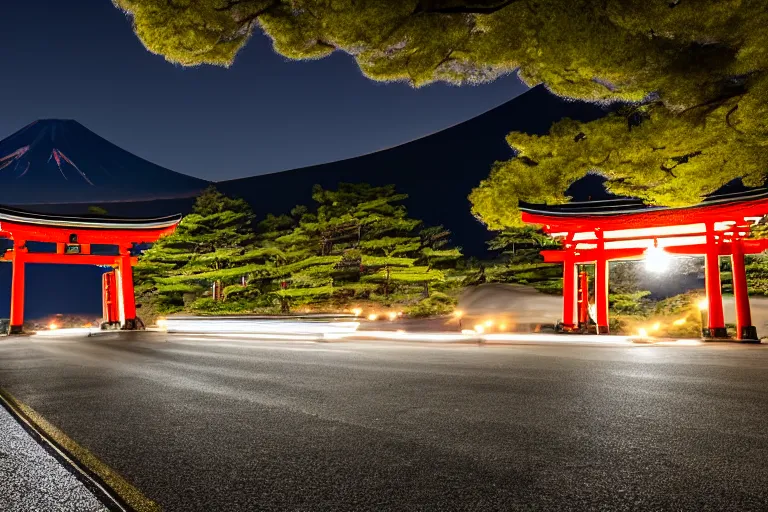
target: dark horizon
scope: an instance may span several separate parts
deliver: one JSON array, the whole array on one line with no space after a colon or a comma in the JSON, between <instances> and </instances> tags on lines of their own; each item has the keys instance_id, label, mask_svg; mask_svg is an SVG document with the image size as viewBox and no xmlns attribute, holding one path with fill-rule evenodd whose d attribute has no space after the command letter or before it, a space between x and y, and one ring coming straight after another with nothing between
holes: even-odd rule
<instances>
[{"instance_id":1,"label":"dark horizon","mask_svg":"<svg viewBox=\"0 0 768 512\"><path fill-rule=\"evenodd\" d=\"M403 83L383 84L364 78L351 57L340 54L318 61L292 62L276 54L267 38L258 34L229 69L210 67L182 68L146 51L131 30L129 20L107 0L85 0L66 4L49 0L30 0L0 7L0 45L15 49L0 55L3 116L0 120L0 140L38 119L74 119L111 142L153 163L190 176L216 181L270 173L351 158L411 141L473 118L513 98L528 89L514 76L504 77L491 84L473 87L456 87L440 84L416 90Z\"/></svg>"}]
</instances>

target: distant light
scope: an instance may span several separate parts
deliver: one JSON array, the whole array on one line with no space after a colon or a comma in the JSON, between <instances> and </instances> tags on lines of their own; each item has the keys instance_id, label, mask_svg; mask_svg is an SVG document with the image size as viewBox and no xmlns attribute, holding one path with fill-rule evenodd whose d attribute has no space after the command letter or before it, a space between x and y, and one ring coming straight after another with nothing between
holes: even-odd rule
<instances>
[{"instance_id":1,"label":"distant light","mask_svg":"<svg viewBox=\"0 0 768 512\"><path fill-rule=\"evenodd\" d=\"M55 323L53 322L49 324L48 327L49 330L56 330L60 327Z\"/></svg>"},{"instance_id":2,"label":"distant light","mask_svg":"<svg viewBox=\"0 0 768 512\"><path fill-rule=\"evenodd\" d=\"M660 329L661 325L659 322L655 322L652 327L653 332L654 331L658 331Z\"/></svg>"},{"instance_id":3,"label":"distant light","mask_svg":"<svg viewBox=\"0 0 768 512\"><path fill-rule=\"evenodd\" d=\"M356 307L351 310L353 314L357 317L359 317L362 313L362 308Z\"/></svg>"},{"instance_id":4,"label":"distant light","mask_svg":"<svg viewBox=\"0 0 768 512\"><path fill-rule=\"evenodd\" d=\"M389 320L392 321L396 320L398 317L398 316L397 312L389 312L388 315Z\"/></svg>"},{"instance_id":5,"label":"distant light","mask_svg":"<svg viewBox=\"0 0 768 512\"><path fill-rule=\"evenodd\" d=\"M499 330L503 331L507 329L507 325L505 323L501 323L499 326Z\"/></svg>"},{"instance_id":6,"label":"distant light","mask_svg":"<svg viewBox=\"0 0 768 512\"><path fill-rule=\"evenodd\" d=\"M164 318L160 318L156 321L156 325L161 328L165 328L167 325L167 320Z\"/></svg>"},{"instance_id":7,"label":"distant light","mask_svg":"<svg viewBox=\"0 0 768 512\"><path fill-rule=\"evenodd\" d=\"M708 310L708 300L706 299L702 299L697 303L699 310L704 311Z\"/></svg>"},{"instance_id":8,"label":"distant light","mask_svg":"<svg viewBox=\"0 0 768 512\"><path fill-rule=\"evenodd\" d=\"M488 320L484 322L485 327L491 327L493 326L493 322L492 320Z\"/></svg>"},{"instance_id":9,"label":"distant light","mask_svg":"<svg viewBox=\"0 0 768 512\"><path fill-rule=\"evenodd\" d=\"M667 252L656 246L651 246L645 252L645 264L646 270L656 273L663 273L668 269L671 258Z\"/></svg>"},{"instance_id":10,"label":"distant light","mask_svg":"<svg viewBox=\"0 0 768 512\"><path fill-rule=\"evenodd\" d=\"M675 320L673 323L673 325L678 326L684 325L686 322L686 318L680 318L682 319Z\"/></svg>"},{"instance_id":11,"label":"distant light","mask_svg":"<svg viewBox=\"0 0 768 512\"><path fill-rule=\"evenodd\" d=\"M453 316L457 318L461 318L463 315L465 313L461 310L456 310L453 312Z\"/></svg>"},{"instance_id":12,"label":"distant light","mask_svg":"<svg viewBox=\"0 0 768 512\"><path fill-rule=\"evenodd\" d=\"M644 328L639 328L638 331L638 336L641 337L645 338L648 337L648 333L646 329Z\"/></svg>"},{"instance_id":13,"label":"distant light","mask_svg":"<svg viewBox=\"0 0 768 512\"><path fill-rule=\"evenodd\" d=\"M373 321L377 320L378 318L378 314L372 313L367 316L368 320Z\"/></svg>"},{"instance_id":14,"label":"distant light","mask_svg":"<svg viewBox=\"0 0 768 512\"><path fill-rule=\"evenodd\" d=\"M478 333L482 334L485 330L484 326L481 324L477 324L479 325L475 325L474 329L476 333Z\"/></svg>"}]
</instances>

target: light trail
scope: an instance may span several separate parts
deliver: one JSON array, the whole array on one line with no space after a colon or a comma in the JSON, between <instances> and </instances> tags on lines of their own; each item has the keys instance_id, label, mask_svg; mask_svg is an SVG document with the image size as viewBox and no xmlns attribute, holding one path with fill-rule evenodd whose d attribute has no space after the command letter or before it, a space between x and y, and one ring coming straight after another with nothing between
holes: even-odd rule
<instances>
[{"instance_id":1,"label":"light trail","mask_svg":"<svg viewBox=\"0 0 768 512\"><path fill-rule=\"evenodd\" d=\"M165 320L164 325L166 331L170 333L215 333L222 334L239 333L263 335L310 335L331 336L347 334L356 332L360 324L352 321L340 322L306 322L286 320L260 320L238 319L232 320L222 319L210 320L175 318L171 317Z\"/></svg>"}]
</instances>

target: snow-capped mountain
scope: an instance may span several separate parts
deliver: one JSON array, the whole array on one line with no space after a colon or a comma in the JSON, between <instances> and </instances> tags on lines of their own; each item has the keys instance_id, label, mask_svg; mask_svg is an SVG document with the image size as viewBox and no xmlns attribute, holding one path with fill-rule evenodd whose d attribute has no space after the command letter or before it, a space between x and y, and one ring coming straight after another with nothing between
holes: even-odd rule
<instances>
[{"instance_id":1,"label":"snow-capped mountain","mask_svg":"<svg viewBox=\"0 0 768 512\"><path fill-rule=\"evenodd\" d=\"M0 204L19 205L49 203L58 204L115 202L188 197L196 194L207 186L208 182L158 166L124 150L97 135L76 121L70 120L47 119L33 122L0 142Z\"/></svg>"}]
</instances>

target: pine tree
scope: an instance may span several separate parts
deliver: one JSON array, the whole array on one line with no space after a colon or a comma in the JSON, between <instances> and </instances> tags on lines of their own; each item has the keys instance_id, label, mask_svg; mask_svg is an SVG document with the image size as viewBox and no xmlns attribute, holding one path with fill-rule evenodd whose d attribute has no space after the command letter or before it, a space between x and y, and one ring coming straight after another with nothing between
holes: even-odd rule
<instances>
[{"instance_id":1,"label":"pine tree","mask_svg":"<svg viewBox=\"0 0 768 512\"><path fill-rule=\"evenodd\" d=\"M497 252L497 258L481 270L479 274L467 280L467 284L473 284L473 280L477 280L482 277L483 282L502 282L529 285L545 293L560 293L562 289L562 266L557 264L545 263L539 251L548 248L555 248L559 245L540 230L530 226L520 228L510 228L501 232L493 239L487 243L490 250Z\"/></svg>"},{"instance_id":2,"label":"pine tree","mask_svg":"<svg viewBox=\"0 0 768 512\"><path fill-rule=\"evenodd\" d=\"M183 218L175 232L171 235L161 239L142 255L135 269L137 291L142 301L151 302L162 313L181 311L186 306L194 310L216 310L216 302L227 295L228 285L242 288L242 278L248 273L265 271L264 259L268 256L268 251L253 246L254 238L252 223L254 218L250 208L243 200L229 198L211 187L202 193L196 200L192 213Z\"/></svg>"},{"instance_id":3,"label":"pine tree","mask_svg":"<svg viewBox=\"0 0 768 512\"><path fill-rule=\"evenodd\" d=\"M447 241L440 242L438 234L446 231L442 229L433 233L432 247L424 244L417 231L422 222L408 217L406 209L401 203L407 196L397 193L393 186L376 187L366 184L342 184L335 190L326 190L316 186L312 194L317 204L314 214L305 208L294 209L293 215L294 229L288 234L274 238L274 243L285 256L284 262L276 269L274 279L281 285L276 294L296 305L321 302L348 301L357 297L388 301L397 293L399 298L411 292L414 286L419 287L445 280L444 272L433 267L456 261L461 255L460 250L447 247Z\"/></svg>"}]
</instances>

